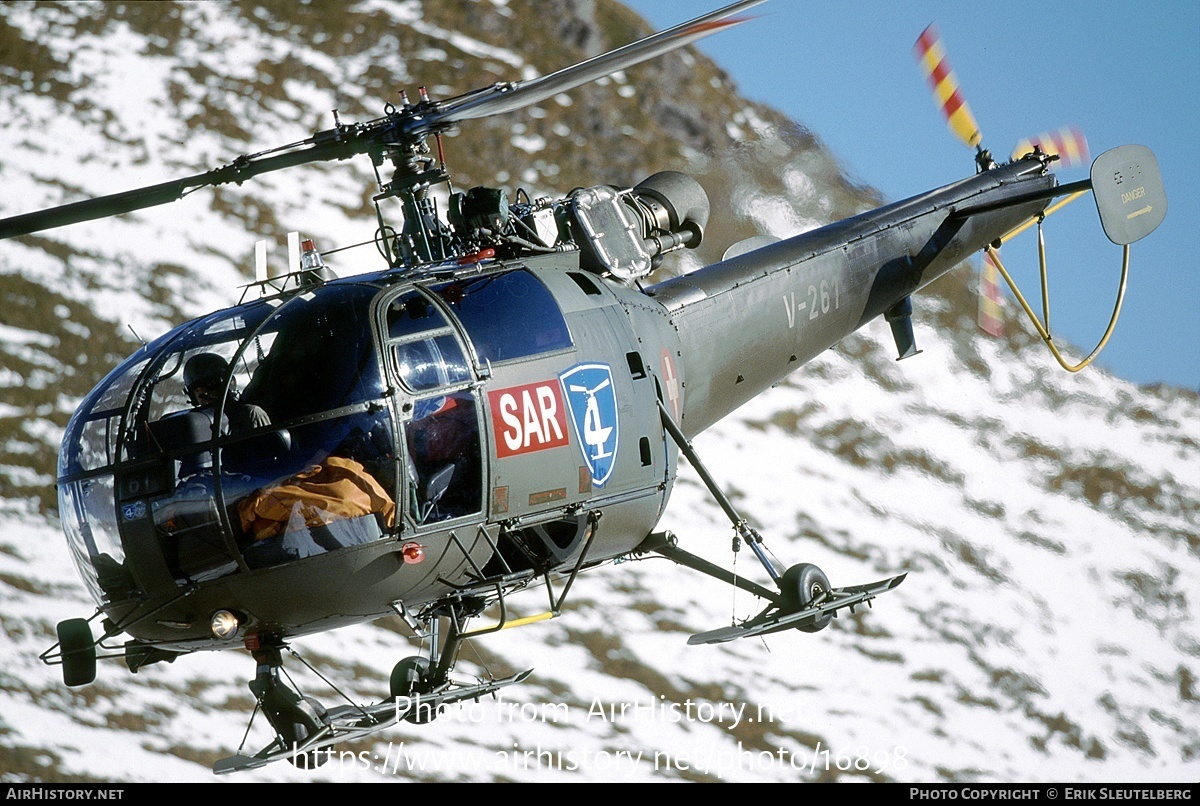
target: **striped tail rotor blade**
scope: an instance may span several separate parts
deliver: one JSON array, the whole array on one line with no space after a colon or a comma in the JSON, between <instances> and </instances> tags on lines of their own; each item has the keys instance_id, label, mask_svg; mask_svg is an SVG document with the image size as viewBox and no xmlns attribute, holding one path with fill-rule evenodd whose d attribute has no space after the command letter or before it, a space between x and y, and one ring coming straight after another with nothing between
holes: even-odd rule
<instances>
[{"instance_id":1,"label":"striped tail rotor blade","mask_svg":"<svg viewBox=\"0 0 1200 806\"><path fill-rule=\"evenodd\" d=\"M957 79L946 57L945 49L935 26L931 24L922 33L914 46L914 53L926 76L951 130L969 147L978 148L981 142L981 133L972 113L962 96Z\"/></svg>"},{"instance_id":2,"label":"striped tail rotor blade","mask_svg":"<svg viewBox=\"0 0 1200 806\"><path fill-rule=\"evenodd\" d=\"M1005 331L1001 308L1001 293L997 268L989 252L985 251L982 265L979 292L978 325L981 330L995 338L1004 338Z\"/></svg>"},{"instance_id":3,"label":"striped tail rotor blade","mask_svg":"<svg viewBox=\"0 0 1200 806\"><path fill-rule=\"evenodd\" d=\"M1038 147L1043 153L1059 156L1064 167L1075 167L1089 164L1090 154L1086 137L1077 126L1070 126L1022 140L1013 151L1012 157L1014 161L1032 152Z\"/></svg>"}]
</instances>

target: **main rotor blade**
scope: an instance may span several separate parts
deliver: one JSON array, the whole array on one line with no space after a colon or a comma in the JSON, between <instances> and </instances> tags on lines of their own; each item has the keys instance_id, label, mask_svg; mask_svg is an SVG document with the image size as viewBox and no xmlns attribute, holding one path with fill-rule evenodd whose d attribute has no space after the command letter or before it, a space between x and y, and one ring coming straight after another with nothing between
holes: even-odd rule
<instances>
[{"instance_id":1,"label":"main rotor blade","mask_svg":"<svg viewBox=\"0 0 1200 806\"><path fill-rule=\"evenodd\" d=\"M167 203L181 198L188 189L202 184L202 175L187 178L64 205L39 211L18 215L0 220L0 240L76 223L110 216Z\"/></svg>"},{"instance_id":2,"label":"main rotor blade","mask_svg":"<svg viewBox=\"0 0 1200 806\"><path fill-rule=\"evenodd\" d=\"M181 198L190 190L234 182L238 183L267 172L312 162L347 158L366 151L371 143L362 136L362 127L345 127L320 133L298 143L258 155L240 157L228 165L197 175L15 216L0 220L0 240L72 224L121 214L173 202Z\"/></svg>"},{"instance_id":3,"label":"main rotor blade","mask_svg":"<svg viewBox=\"0 0 1200 806\"><path fill-rule=\"evenodd\" d=\"M370 151L378 154L403 143L414 144L428 135L451 127L456 122L517 110L686 45L744 20L729 18L766 0L741 0L723 8L612 51L539 78L480 89L440 104L428 102L390 112L384 117L364 124L338 125L292 145L240 157L223 167L185 178L38 211L0 219L0 240L62 226L107 217L176 201L191 190L233 182L238 183L267 172L318 161L344 159Z\"/></svg>"},{"instance_id":4,"label":"main rotor blade","mask_svg":"<svg viewBox=\"0 0 1200 806\"><path fill-rule=\"evenodd\" d=\"M457 102L452 100L420 121L420 128L430 131L464 120L475 119L517 110L543 101L561 93L693 43L714 33L746 20L729 18L764 2L766 0L742 0L718 10L545 76L525 81L499 84L482 93L472 93Z\"/></svg>"}]
</instances>

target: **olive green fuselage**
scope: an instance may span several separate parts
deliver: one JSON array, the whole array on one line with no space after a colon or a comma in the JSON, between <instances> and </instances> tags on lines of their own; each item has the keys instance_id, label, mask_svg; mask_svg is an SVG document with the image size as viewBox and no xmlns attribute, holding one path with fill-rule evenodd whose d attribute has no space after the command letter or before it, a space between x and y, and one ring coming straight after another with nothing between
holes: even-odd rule
<instances>
[{"instance_id":1,"label":"olive green fuselage","mask_svg":"<svg viewBox=\"0 0 1200 806\"><path fill-rule=\"evenodd\" d=\"M575 567L586 548L583 567L626 554L644 540L663 515L675 479L678 449L662 428L658 400L691 438L1044 208L1045 199L958 217L955 210L1021 198L1056 184L1037 160L1023 160L639 290L581 271L573 253L419 274L380 273L331 282L307 291L318 299L340 285L361 290L362 359L380 381L339 408L309 414L261 393L276 432L289 432L291 458L255 477L222 464L237 446L256 438L224 433L197 447L139 453L132 444L109 448L111 461L65 462L63 519L82 571L109 618L140 640L178 650L237 648L248 631L285 638L378 618L400 609L412 613L447 597L487 597ZM395 507L394 517L367 511L357 519L369 535L272 560L257 558L264 541L238 519L250 492L277 491L299 469L330 456L349 456L366 468ZM515 358L498 351L462 308L462 293L514 272L548 295L566 327L558 341L537 341ZM90 439L88 424L107 422L125 438L154 427L133 397L149 398L172 364L149 353L174 350L168 337L129 360L124 390L135 389L127 402L99 391L83 406L84 424L67 428L76 450ZM449 477L464 480L461 509L438 512L437 483L417 455L431 439L416 426L431 409L455 410L472 435L469 457ZM207 508L212 521L201 536L204 573L189 571L189 553L170 544L186 520L165 517L183 486L169 471L199 449L214 457ZM425 384L415 382L406 347L436 343L462 352L460 374ZM522 300L497 296L488 312L490 332L538 330ZM263 352L275 313L239 334L236 358ZM208 624L217 609L235 612L244 627L238 637L217 641ZM407 336L415 300L443 316L441 328ZM120 573L99 563L105 517ZM96 496L106 492L117 515L97 518ZM300 322L304 304L288 298L277 305ZM376 441L369 454L349 439L360 431ZM334 441L320 423L347 423ZM178 332L201 345L192 322ZM256 360L269 371L269 348ZM67 522L83 511L82 525Z\"/></svg>"}]
</instances>

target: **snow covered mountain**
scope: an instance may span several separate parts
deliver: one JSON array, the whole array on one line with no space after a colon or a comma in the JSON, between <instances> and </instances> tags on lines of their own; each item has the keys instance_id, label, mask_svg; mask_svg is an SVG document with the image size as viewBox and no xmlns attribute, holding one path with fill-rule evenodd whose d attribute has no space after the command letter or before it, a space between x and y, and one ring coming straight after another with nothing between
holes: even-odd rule
<instances>
[{"instance_id":1,"label":"snow covered mountain","mask_svg":"<svg viewBox=\"0 0 1200 806\"><path fill-rule=\"evenodd\" d=\"M972 270L965 267L916 301L919 357L896 363L885 323L873 323L695 440L699 453L784 563L815 561L840 585L909 572L901 588L816 635L785 634L715 646L687 647L687 636L754 613L752 598L659 559L615 564L583 575L561 618L472 642L458 667L464 675L535 669L530 681L425 725L401 724L313 772L278 764L231 780L594 780L1189 781L1200 767L1200 397L1186 390L1136 387L1095 369L1064 375L1011 315L1006 342L976 333ZM209 765L236 750L255 702L246 686L254 667L246 653L197 654L131 675L117 662L103 663L95 685L69 690L39 659L60 620L92 612L57 523L54 481L58 440L76 403L141 338L150 339L186 318L233 303L252 273L253 241L299 229L323 247L370 240L374 179L366 160L299 168L140 213L3 242L0 263L0 781L216 781ZM247 153L300 140L333 121L373 118L400 89L426 83L435 97L554 70L649 32L637 15L608 0L484 0L465 2L363 0L355 3L4 3L0 15L0 216L198 173ZM629 185L662 168L697 174L714 200L705 247L671 269L684 272L752 233L787 236L875 205L875 194L848 181L812 133L740 97L717 66L691 51L665 57L522 113L475 122L445 142L459 185L487 184L558 196L581 184ZM398 618L296 641L295 648L326 680L293 660L287 666L300 685L323 700L382 698L393 662L412 651ZM689 550L728 565L732 530L690 469L684 469L663 522ZM379 268L370 246L329 257L341 275ZM269 738L261 718L246 743L254 751ZM541 592L517 597L531 614L544 606ZM738 573L759 576L748 552L740 553Z\"/></svg>"}]
</instances>

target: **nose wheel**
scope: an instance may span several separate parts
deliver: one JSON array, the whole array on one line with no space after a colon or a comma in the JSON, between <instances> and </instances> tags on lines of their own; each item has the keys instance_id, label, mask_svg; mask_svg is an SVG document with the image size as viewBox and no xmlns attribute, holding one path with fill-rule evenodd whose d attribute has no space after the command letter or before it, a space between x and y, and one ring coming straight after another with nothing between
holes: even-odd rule
<instances>
[{"instance_id":1,"label":"nose wheel","mask_svg":"<svg viewBox=\"0 0 1200 806\"><path fill-rule=\"evenodd\" d=\"M314 750L303 753L296 752L298 748L316 736L326 725L326 708L313 697L304 697L298 701L287 704L285 713L276 713L272 723L285 747L292 750L292 754L288 757L288 762L301 769L314 769L321 766L329 760L329 754Z\"/></svg>"},{"instance_id":2,"label":"nose wheel","mask_svg":"<svg viewBox=\"0 0 1200 806\"><path fill-rule=\"evenodd\" d=\"M328 754L322 754L316 750L306 751L300 750L328 726L326 709L314 698L302 696L280 677L281 659L280 648L271 646L256 651L257 673L250 687L275 734L290 763L303 769L314 769L328 761Z\"/></svg>"},{"instance_id":3,"label":"nose wheel","mask_svg":"<svg viewBox=\"0 0 1200 806\"><path fill-rule=\"evenodd\" d=\"M407 709L402 718L413 724L425 724L433 721L436 716L436 709L421 702L421 696L431 694L436 687L432 675L432 666L429 659L418 656L410 656L399 661L394 667L390 676L389 687L390 693L393 698L416 701L416 706Z\"/></svg>"}]
</instances>

